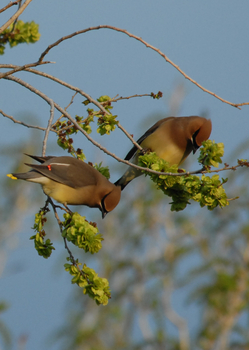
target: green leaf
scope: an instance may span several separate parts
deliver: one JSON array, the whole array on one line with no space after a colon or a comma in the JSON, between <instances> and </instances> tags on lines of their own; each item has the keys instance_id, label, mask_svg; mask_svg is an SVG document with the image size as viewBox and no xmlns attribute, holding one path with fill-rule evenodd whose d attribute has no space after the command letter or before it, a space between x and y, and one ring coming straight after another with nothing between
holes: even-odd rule
<instances>
[{"instance_id":1,"label":"green leaf","mask_svg":"<svg viewBox=\"0 0 249 350\"><path fill-rule=\"evenodd\" d=\"M4 53L4 45L9 42L10 47L13 47L21 43L34 43L38 41L40 37L39 29L39 25L34 22L35 21L30 22L26 22L26 23L21 20L20 20L15 23L16 24L12 23L9 28L2 32L0 36L0 40L2 44L0 47L0 54Z\"/></svg>"},{"instance_id":2,"label":"green leaf","mask_svg":"<svg viewBox=\"0 0 249 350\"><path fill-rule=\"evenodd\" d=\"M224 144L222 143L216 143L213 141L209 140L202 142L202 146L200 149L200 155L198 159L199 163L203 164L205 166L211 166L218 167L220 162L221 164L222 162L222 158L224 154Z\"/></svg>"},{"instance_id":3,"label":"green leaf","mask_svg":"<svg viewBox=\"0 0 249 350\"><path fill-rule=\"evenodd\" d=\"M83 293L89 296L94 299L97 305L103 304L101 305L107 305L109 300L111 296L108 279L99 277L97 273L92 269L88 267L84 264L82 270L72 264L65 264L64 266L66 271L68 271L73 277L71 281L72 283L76 283L79 287L83 288Z\"/></svg>"},{"instance_id":4,"label":"green leaf","mask_svg":"<svg viewBox=\"0 0 249 350\"><path fill-rule=\"evenodd\" d=\"M200 203L201 207L207 206L208 210L212 210L218 206L223 207L229 204L223 185L227 180L220 181L218 174L210 177L204 175L200 178L195 175L182 176L160 175L150 173L145 171L145 174L149 176L156 184L158 189L160 189L168 196L172 198L171 207L171 211L179 211L184 209L189 204L191 199ZM179 168L175 165L169 167L169 163L160 158L154 153L148 153L139 157L138 165L149 168L158 172L177 173Z\"/></svg>"},{"instance_id":5,"label":"green leaf","mask_svg":"<svg viewBox=\"0 0 249 350\"><path fill-rule=\"evenodd\" d=\"M103 102L107 102L111 100L111 98L109 96L105 95L104 95L100 97L96 100L101 103Z\"/></svg>"},{"instance_id":6,"label":"green leaf","mask_svg":"<svg viewBox=\"0 0 249 350\"><path fill-rule=\"evenodd\" d=\"M94 164L94 168L97 170L104 176L109 180L110 178L110 174L108 166L104 167L102 167L102 162L98 164L96 163Z\"/></svg>"},{"instance_id":7,"label":"green leaf","mask_svg":"<svg viewBox=\"0 0 249 350\"><path fill-rule=\"evenodd\" d=\"M85 220L85 217L79 216L81 215L76 212L72 214L64 214L65 221L62 224L64 228L62 232L62 236L72 243L80 248L85 250L85 252L89 252L92 254L97 253L102 247L102 240L103 240L102 236L99 232L97 226Z\"/></svg>"},{"instance_id":8,"label":"green leaf","mask_svg":"<svg viewBox=\"0 0 249 350\"><path fill-rule=\"evenodd\" d=\"M98 126L97 132L101 134L99 135L110 134L111 131L114 131L118 122L116 119L117 116L116 115L108 114L110 115L105 115L98 118L98 123L97 123L99 127Z\"/></svg>"},{"instance_id":9,"label":"green leaf","mask_svg":"<svg viewBox=\"0 0 249 350\"><path fill-rule=\"evenodd\" d=\"M52 250L56 250L53 246L53 243L49 240L51 239L46 239L46 241L44 241L44 236L45 238L46 234L43 228L44 225L47 220L45 217L46 213L50 210L47 208L43 209L41 209L35 216L35 222L33 228L34 229L36 233L35 235L30 237L30 240L34 240L34 244L35 248L40 256L44 256L42 257L47 258L52 254Z\"/></svg>"}]
</instances>

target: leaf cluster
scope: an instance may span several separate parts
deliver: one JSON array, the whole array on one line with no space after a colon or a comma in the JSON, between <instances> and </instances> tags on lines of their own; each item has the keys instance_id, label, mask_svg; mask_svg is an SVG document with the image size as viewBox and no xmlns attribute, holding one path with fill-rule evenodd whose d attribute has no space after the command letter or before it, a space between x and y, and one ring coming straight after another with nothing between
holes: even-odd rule
<instances>
[{"instance_id":1,"label":"leaf cluster","mask_svg":"<svg viewBox=\"0 0 249 350\"><path fill-rule=\"evenodd\" d=\"M11 48L19 44L24 43L34 43L38 41L40 37L39 29L39 25L37 24L33 21L29 22L24 22L20 20L15 23L13 23L5 30L0 34L0 55L4 55L5 46L8 42Z\"/></svg>"},{"instance_id":2,"label":"leaf cluster","mask_svg":"<svg viewBox=\"0 0 249 350\"><path fill-rule=\"evenodd\" d=\"M109 300L111 297L108 279L99 277L97 273L92 269L88 267L84 264L84 265L81 271L79 267L80 264L77 261L77 265L67 263L63 266L65 266L65 270L69 272L73 276L72 283L76 283L79 287L83 288L83 293L94 299L97 305L103 304L101 305L107 305Z\"/></svg>"},{"instance_id":3,"label":"leaf cluster","mask_svg":"<svg viewBox=\"0 0 249 350\"><path fill-rule=\"evenodd\" d=\"M65 221L61 223L62 231L62 235L67 241L71 242L78 247L92 254L97 253L102 247L101 242L103 239L97 228L95 223L90 223L77 213L68 213L64 215ZM107 279L99 277L95 271L84 264L82 270L80 270L80 263L71 256L68 259L71 263L64 264L66 270L73 276L72 283L76 283L79 287L83 288L83 293L88 295L95 300L98 305L100 304L107 305L108 301L111 296L110 294L109 283Z\"/></svg>"},{"instance_id":4,"label":"leaf cluster","mask_svg":"<svg viewBox=\"0 0 249 350\"><path fill-rule=\"evenodd\" d=\"M227 180L224 179L220 180L218 175L214 175L211 177L204 175L200 178L195 175L178 176L164 175L158 175L147 172L145 172L156 184L158 189L160 189L168 196L172 198L171 207L171 211L179 211L185 209L185 208L191 199L200 203L201 207L207 206L208 210L212 210L218 206L223 207L229 204L223 185ZM160 158L154 153L148 153L139 157L139 165L160 172L177 173L178 169L177 165L169 166L169 163ZM204 149L201 153L200 159L206 162L207 165L211 164L216 165L222 160L220 158L223 154L223 148L222 144L216 144L208 141L203 144Z\"/></svg>"},{"instance_id":5,"label":"leaf cluster","mask_svg":"<svg viewBox=\"0 0 249 350\"><path fill-rule=\"evenodd\" d=\"M73 123L69 120L58 120L52 127L57 133L58 136L57 143L62 149L67 150L70 154L79 159L84 160L86 159L82 149L78 148L76 151L73 145L73 140L72 135L77 133L79 131L78 130ZM90 121L89 119L82 121L83 117L76 116L76 120L79 124L79 126L83 128L87 133L91 133Z\"/></svg>"},{"instance_id":6,"label":"leaf cluster","mask_svg":"<svg viewBox=\"0 0 249 350\"><path fill-rule=\"evenodd\" d=\"M34 244L35 248L40 256L44 256L42 257L47 258L52 254L52 250L55 250L54 246L53 248L53 244L49 239L43 240L46 235L46 234L43 228L44 225L47 220L45 216L48 210L40 210L35 216L35 222L33 228L35 230L36 234L30 237L31 240L34 240Z\"/></svg>"},{"instance_id":7,"label":"leaf cluster","mask_svg":"<svg viewBox=\"0 0 249 350\"><path fill-rule=\"evenodd\" d=\"M105 109L108 113L109 114L105 114L104 115L102 111L94 111L94 109L90 109L90 108L87 109L89 116L98 118L97 125L98 125L97 132L101 135L110 134L111 131L114 131L118 122L116 119L117 115L112 115L110 111L114 108L111 105L111 99L108 95L103 95L97 99L98 103L99 101ZM85 100L82 104L87 105L91 102L89 100Z\"/></svg>"},{"instance_id":8,"label":"leaf cluster","mask_svg":"<svg viewBox=\"0 0 249 350\"><path fill-rule=\"evenodd\" d=\"M108 166L102 166L102 162L98 163L100 164L95 163L94 166L94 168L98 171L109 180L110 178L110 172Z\"/></svg>"},{"instance_id":9,"label":"leaf cluster","mask_svg":"<svg viewBox=\"0 0 249 350\"><path fill-rule=\"evenodd\" d=\"M60 223L62 237L67 241L72 243L81 249L92 254L97 253L102 247L102 241L103 239L95 223L89 222L79 214L76 212L74 213L68 213L64 214L64 221ZM79 267L81 264L75 259L65 243L69 253L69 257L66 259L72 263L65 264L65 270L69 272L73 276L72 283L78 284L83 290L84 294L87 294L97 302L95 303L106 305L111 296L109 286L107 279L99 277L97 273L92 269L84 265L81 271ZM35 248L40 256L46 258L50 257L53 249L55 249L49 239L43 241L46 234L44 230L44 225L47 220L45 216L49 210L46 204L35 216L35 222L33 228L37 233L29 239L34 239Z\"/></svg>"},{"instance_id":10,"label":"leaf cluster","mask_svg":"<svg viewBox=\"0 0 249 350\"><path fill-rule=\"evenodd\" d=\"M100 234L98 229L94 223L89 223L86 219L76 212L72 214L67 213L63 215L65 220L62 224L64 228L62 232L62 236L72 243L80 248L85 250L85 252L89 252L92 254L97 253L102 247L101 243L103 239L101 234Z\"/></svg>"},{"instance_id":11,"label":"leaf cluster","mask_svg":"<svg viewBox=\"0 0 249 350\"><path fill-rule=\"evenodd\" d=\"M211 166L218 167L222 162L222 158L224 154L224 144L222 143L215 143L214 141L208 140L203 142L202 146L200 149L200 155L198 158L198 162L203 165L206 166Z\"/></svg>"},{"instance_id":12,"label":"leaf cluster","mask_svg":"<svg viewBox=\"0 0 249 350\"><path fill-rule=\"evenodd\" d=\"M154 99L159 99L163 97L163 93L161 91L157 91L159 92L155 94L156 93L151 92L151 95L150 96Z\"/></svg>"},{"instance_id":13,"label":"leaf cluster","mask_svg":"<svg viewBox=\"0 0 249 350\"><path fill-rule=\"evenodd\" d=\"M98 123L97 121L98 127L97 132L101 134L99 135L105 135L105 134L109 135L111 131L114 131L118 122L116 119L117 115L105 115L98 118Z\"/></svg>"},{"instance_id":14,"label":"leaf cluster","mask_svg":"<svg viewBox=\"0 0 249 350\"><path fill-rule=\"evenodd\" d=\"M77 127L69 120L61 120L61 118L51 127L56 131L58 136L57 143L60 147L67 151L73 156L83 161L87 159L86 158L83 150L79 148L75 149L73 145L73 140L72 135L77 133L78 131ZM115 120L116 116L104 116L98 112L88 109L89 116L85 118L78 116L75 118L79 126L89 134L93 131L92 130L90 123L94 122L94 116L98 118L98 124L99 126L97 130L102 135L106 133L108 134L115 129L115 126L118 122ZM110 173L108 167L103 167L102 163L96 164L89 163L104 176L108 179L110 178ZM103 96L98 99L99 102L105 102L110 100L110 96ZM112 108L109 104L104 107L108 110Z\"/></svg>"}]
</instances>

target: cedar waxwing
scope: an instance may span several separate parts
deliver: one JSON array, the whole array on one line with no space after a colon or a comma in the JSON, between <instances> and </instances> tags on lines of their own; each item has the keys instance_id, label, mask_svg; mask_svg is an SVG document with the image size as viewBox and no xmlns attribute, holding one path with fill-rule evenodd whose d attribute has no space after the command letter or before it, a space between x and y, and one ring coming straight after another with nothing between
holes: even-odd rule
<instances>
[{"instance_id":1,"label":"cedar waxwing","mask_svg":"<svg viewBox=\"0 0 249 350\"><path fill-rule=\"evenodd\" d=\"M43 164L26 164L32 168L29 172L23 173L15 173L6 175L14 179L20 179L41 184L43 189L44 193L59 202L66 205L86 205L95 208L99 208L102 213L102 218L116 207L120 200L121 194L121 189L110 182L101 173L91 166L78 159L67 156L55 157L51 156L45 157L34 156L28 155Z\"/></svg>"},{"instance_id":2,"label":"cedar waxwing","mask_svg":"<svg viewBox=\"0 0 249 350\"><path fill-rule=\"evenodd\" d=\"M208 139L211 133L212 127L211 120L196 116L192 116L188 117L168 117L158 121L139 138L137 142L146 151L155 152L158 156L166 161L171 165L175 164L180 165L192 151L195 153L197 149L201 146L202 142ZM132 167L129 167L122 177L114 184L121 187L121 191L132 180L136 177L142 175L141 171ZM124 159L129 161L132 157L132 163L137 164L138 162L138 157L142 154L135 145L128 153Z\"/></svg>"}]
</instances>

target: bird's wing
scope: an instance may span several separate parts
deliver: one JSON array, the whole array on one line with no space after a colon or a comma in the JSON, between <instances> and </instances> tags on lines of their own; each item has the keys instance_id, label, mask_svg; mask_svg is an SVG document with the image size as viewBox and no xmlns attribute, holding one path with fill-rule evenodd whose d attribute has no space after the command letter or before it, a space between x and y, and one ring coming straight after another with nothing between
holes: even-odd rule
<instances>
[{"instance_id":1,"label":"bird's wing","mask_svg":"<svg viewBox=\"0 0 249 350\"><path fill-rule=\"evenodd\" d=\"M156 123L143 134L137 141L137 142L139 145L150 135L154 132L155 132L155 130L159 128L161 124L165 122L167 120L175 118L173 117L168 117L160 120ZM134 146L128 153L124 159L126 160L130 160L133 157L137 150L138 150L136 146Z\"/></svg>"},{"instance_id":2,"label":"bird's wing","mask_svg":"<svg viewBox=\"0 0 249 350\"><path fill-rule=\"evenodd\" d=\"M63 184L73 188L81 188L87 186L94 185L97 183L98 175L98 171L89 165L81 161L82 164L78 163L79 164L72 164L57 162L55 157L53 162L52 160L48 165L42 164L30 164L24 163L41 174L48 178L52 180Z\"/></svg>"},{"instance_id":3,"label":"bird's wing","mask_svg":"<svg viewBox=\"0 0 249 350\"><path fill-rule=\"evenodd\" d=\"M55 157L56 156L43 156L45 157L40 156L36 156L25 153L24 154L26 155L41 163L43 163L48 160Z\"/></svg>"}]
</instances>

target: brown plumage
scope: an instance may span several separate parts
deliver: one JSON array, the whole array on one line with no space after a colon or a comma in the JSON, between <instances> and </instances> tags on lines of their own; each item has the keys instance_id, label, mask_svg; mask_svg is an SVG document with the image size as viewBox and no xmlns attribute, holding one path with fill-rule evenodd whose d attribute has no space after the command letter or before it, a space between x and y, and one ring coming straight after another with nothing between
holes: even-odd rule
<instances>
[{"instance_id":1,"label":"brown plumage","mask_svg":"<svg viewBox=\"0 0 249 350\"><path fill-rule=\"evenodd\" d=\"M98 208L101 210L103 219L106 214L114 209L120 201L121 189L110 182L99 172L96 169L80 160L68 156L56 157L51 156L45 157L34 156L28 155L43 164L26 164L32 168L29 172L23 173L15 173L6 175L14 179L20 179L41 184L45 194L51 197L57 201L66 205L85 205L94 208Z\"/></svg>"},{"instance_id":2,"label":"brown plumage","mask_svg":"<svg viewBox=\"0 0 249 350\"><path fill-rule=\"evenodd\" d=\"M205 118L197 116L192 116L188 117L168 117L158 121L139 138L137 142L144 150L148 150L157 154L161 158L167 161L171 165L175 164L180 165L192 151L195 153L197 149L201 146L202 142L208 139L211 133L212 127L211 121ZM140 171L132 167L129 167L122 177L115 183L118 186L123 190L128 183L136 177L142 174ZM128 153L125 158L125 160L130 160L135 164L137 164L139 155L141 154L135 145Z\"/></svg>"}]
</instances>

